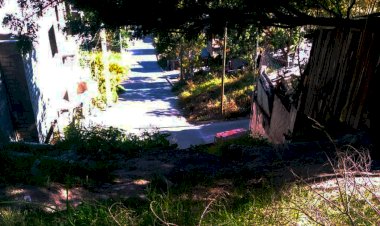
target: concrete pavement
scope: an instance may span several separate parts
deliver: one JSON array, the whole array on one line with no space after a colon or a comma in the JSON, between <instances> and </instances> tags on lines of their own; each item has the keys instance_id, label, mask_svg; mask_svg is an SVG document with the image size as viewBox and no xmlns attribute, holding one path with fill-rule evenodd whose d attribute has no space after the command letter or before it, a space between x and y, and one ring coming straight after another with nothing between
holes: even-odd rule
<instances>
[{"instance_id":1,"label":"concrete pavement","mask_svg":"<svg viewBox=\"0 0 380 226\"><path fill-rule=\"evenodd\" d=\"M178 109L177 102L177 97L171 91L171 87L165 77L172 76L179 73L176 71L163 72L158 65L155 52L151 38L135 41L134 45L130 45L126 59L129 62L131 70L127 80L122 84L127 91L119 96L119 101L111 107L107 108L96 121L105 126L111 126L123 129L130 133L140 133L144 131L148 131L157 130L171 133L170 141L178 144L180 148L186 148L192 145L204 144L213 142L216 133L236 128L243 128L248 129L248 119L234 121L218 122L196 125L189 124Z\"/></svg>"}]
</instances>

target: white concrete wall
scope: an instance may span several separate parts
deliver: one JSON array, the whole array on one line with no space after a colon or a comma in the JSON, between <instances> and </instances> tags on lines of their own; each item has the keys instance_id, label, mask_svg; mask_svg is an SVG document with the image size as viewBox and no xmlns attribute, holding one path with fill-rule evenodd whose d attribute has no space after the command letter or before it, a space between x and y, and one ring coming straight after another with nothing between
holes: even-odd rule
<instances>
[{"instance_id":1,"label":"white concrete wall","mask_svg":"<svg viewBox=\"0 0 380 226\"><path fill-rule=\"evenodd\" d=\"M31 101L36 119L40 142L44 141L48 131L52 122L60 117L59 110L67 108L71 111L74 107L79 105L79 98L76 92L78 82L91 80L89 70L81 69L79 65L79 41L74 37L69 37L64 34L62 30L64 26L64 4L58 5L58 20L57 22L56 11L53 7L43 11L43 17L36 18L35 22L38 24L37 38L32 51L24 56L25 75L28 84ZM10 13L13 9L15 14L19 12L15 4L16 0L5 0L5 4L0 13L0 22L5 14ZM53 57L48 32L53 25L58 49L58 52ZM69 63L63 63L63 59L69 55L73 60ZM0 33L9 33L9 29L0 26ZM69 101L63 100L66 90L69 95Z\"/></svg>"}]
</instances>

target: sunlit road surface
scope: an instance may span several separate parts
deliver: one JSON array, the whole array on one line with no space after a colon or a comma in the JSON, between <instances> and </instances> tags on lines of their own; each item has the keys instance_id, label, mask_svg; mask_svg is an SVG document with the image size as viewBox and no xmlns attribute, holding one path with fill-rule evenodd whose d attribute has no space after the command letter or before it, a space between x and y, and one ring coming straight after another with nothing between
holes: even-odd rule
<instances>
[{"instance_id":1,"label":"sunlit road surface","mask_svg":"<svg viewBox=\"0 0 380 226\"><path fill-rule=\"evenodd\" d=\"M217 132L238 128L244 128L248 129L248 120L246 119L235 121L222 122L199 125L190 125L178 110L177 102L177 98L171 90L171 86L166 79L167 76L176 76L178 71L163 72L157 63L157 60L151 38L146 38L143 40L136 40L133 46L131 42L126 59L130 65L130 72L126 81L122 84L126 91L119 96L119 101L97 116L96 122L106 126L111 126L123 129L130 133L140 133L146 131L158 130L171 133L170 141L178 144L180 148L186 148L192 145L210 143L214 141L214 137Z\"/></svg>"}]
</instances>

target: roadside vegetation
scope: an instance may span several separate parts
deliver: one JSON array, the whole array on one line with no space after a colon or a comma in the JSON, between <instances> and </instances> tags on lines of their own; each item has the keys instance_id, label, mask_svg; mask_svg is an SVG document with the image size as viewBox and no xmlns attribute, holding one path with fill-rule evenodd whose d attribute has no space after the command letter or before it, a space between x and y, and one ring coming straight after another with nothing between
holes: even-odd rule
<instances>
[{"instance_id":1,"label":"roadside vegetation","mask_svg":"<svg viewBox=\"0 0 380 226\"><path fill-rule=\"evenodd\" d=\"M126 133L118 129L112 128L93 127L89 128L83 128L78 125L72 124L65 129L64 137L54 145L33 144L21 143L11 143L0 146L1 150L0 155L1 155L0 162L2 169L0 172L0 183L5 184L14 185L20 183L41 186L49 186L50 183L56 182L71 185L68 187L79 186L91 186L106 182L110 182L112 179L110 172L118 167L115 162L119 158L130 158L137 157L141 154L153 150L165 150L177 147L169 143L166 138L168 134L163 134L156 132L145 132L140 136Z\"/></svg>"},{"instance_id":2,"label":"roadside vegetation","mask_svg":"<svg viewBox=\"0 0 380 226\"><path fill-rule=\"evenodd\" d=\"M98 96L93 99L93 104L97 107L101 109L105 107L106 103L106 78L104 70L104 63L102 57L102 52L97 51L95 52L86 51L82 51L81 56L82 57L81 62L82 66L90 68L91 72L91 76L98 84ZM120 85L126 78L127 80L128 67L123 60L123 53L111 52L108 58L108 62L110 81L110 87L112 102L117 102L119 93L123 92L124 88Z\"/></svg>"},{"instance_id":3,"label":"roadside vegetation","mask_svg":"<svg viewBox=\"0 0 380 226\"><path fill-rule=\"evenodd\" d=\"M54 145L40 145L24 143L0 143L0 225L199 225L380 225L380 173L374 170L368 147L351 144L339 145L333 141L328 147L317 144L302 144L298 151L290 148L291 144L287 144L282 147L273 147L260 137L243 137L210 145L192 147L187 150L180 151L167 141L167 134L145 132L140 136L126 134L119 129L95 127L86 129L74 124L66 129L65 138ZM251 48L258 42L265 43L264 36L257 38L248 34L258 35L263 26L290 27L311 24L329 26L361 24L367 26L369 19L360 21L353 17L369 15L375 16L379 12L378 1L334 1L311 1L306 5L299 1L270 1L253 5L246 0L237 5L227 1L198 1L194 4L173 4L136 1L137 5L133 8L128 1L97 1L89 8L85 1L71 1L87 11L84 20L96 32L104 20L114 25L139 24L144 33L154 31L170 35L168 43L180 43L174 51L166 54L167 59L161 61L163 66L169 57L181 58L181 80L174 88L178 93L185 112L192 121L202 121L218 118L220 104L220 76L217 72L221 68L204 73L194 73L198 63L202 63L198 56L204 46L198 46L198 42L188 42L181 37L196 36L207 27L219 32L228 24L229 35L245 42L243 46L233 39L230 53L249 61L252 68L257 48ZM152 163L165 153L170 153L171 158L180 152L184 157L177 170L167 175L155 174L149 177L144 195L123 199L89 200L83 199L79 205L72 205L69 194L72 188L82 188L93 191L102 186L113 186L116 169L134 170L124 162L131 159L136 161L147 154ZM253 74L243 73L226 77L226 111L224 117L233 118L247 114L246 106L254 89ZM59 184L65 192L65 205L63 209L43 203L34 202L34 197L23 196L24 190L18 187L30 187L51 191L54 184ZM297 37L299 30L271 29L263 33L272 40L285 41L282 47L273 44L273 51L281 50L280 67L287 64L288 56L296 51L291 48L296 39L284 40L286 36ZM104 77L101 63L94 57L90 62L94 63L93 75L99 83L100 97L94 102L101 107L104 103ZM36 17L28 17L24 22L10 14L5 22L12 22L20 28L19 34L27 34L31 37L35 34L34 23L30 23ZM36 9L41 16L45 0L29 1L19 1L23 9ZM121 80L119 66L109 67L117 76L112 81L114 95ZM186 32L176 31L177 35L168 32L182 27ZM169 167L169 156L161 166ZM29 38L23 47L32 46ZM205 159L211 161L197 167ZM149 14L144 13L152 9L156 12ZM236 15L245 15L238 21ZM135 10L125 13L126 8ZM79 32L87 32L82 27Z\"/></svg>"},{"instance_id":4,"label":"roadside vegetation","mask_svg":"<svg viewBox=\"0 0 380 226\"><path fill-rule=\"evenodd\" d=\"M196 146L185 151L186 155L206 156L212 154L220 157L224 166L214 173L207 173L193 166L192 170L180 172L170 176L156 174L151 177L145 191L145 198L134 197L119 199L83 200L77 207L67 200L65 208L58 209L28 200L15 200L10 196L3 192L0 199L0 225L7 225L376 225L380 223L379 201L380 177L371 171L371 161L367 149L357 149L350 146L335 149L335 153L324 153L327 155L314 155L308 158L304 156L307 150L290 159L288 154L275 151L264 138L247 136L232 140L220 141L214 145ZM58 183L68 192L73 188L82 187L90 191L106 183L113 183L114 176L113 172L123 166L119 162L157 151L175 151L175 147L168 142L165 134L145 132L142 136L128 135L114 128L101 128L83 129L74 125L66 130L66 138L55 145L33 145L25 143L11 143L2 145L0 163L2 165L0 187L4 191L19 186L34 186L39 189L46 188ZM316 165L328 165L328 176L323 177L321 173L310 171L305 178L305 167Z\"/></svg>"},{"instance_id":5,"label":"roadside vegetation","mask_svg":"<svg viewBox=\"0 0 380 226\"><path fill-rule=\"evenodd\" d=\"M222 117L220 112L221 96L221 89L220 84L221 79L220 74L208 72L202 72L200 73L195 73L194 77L186 81L179 82L174 85L173 90L178 93L180 106L184 111L185 116L192 122L199 121L204 121L218 119L228 119L247 116L250 111L252 93L254 89L254 74L247 72L243 72L232 75L227 75L225 79L225 91L224 89L225 98L224 102L225 110Z\"/></svg>"},{"instance_id":6,"label":"roadside vegetation","mask_svg":"<svg viewBox=\"0 0 380 226\"><path fill-rule=\"evenodd\" d=\"M178 80L173 89L178 95L181 107L188 120L193 122L230 119L249 116L251 100L258 69L256 60L260 51L264 55L277 55L275 60L274 57L268 66L268 70L281 68L291 63L297 63L290 57L295 54L296 47L304 34L300 28L287 29L283 28L270 28L262 30L250 25L244 32L234 28L228 29L226 60L226 70L223 107L224 111L222 116L221 109L221 81L223 64L222 58L223 36L215 35L211 38L202 34L197 39L187 40L177 33L155 33L155 45L158 55L158 62L164 70L178 67L180 70ZM291 58L292 62L287 62Z\"/></svg>"}]
</instances>

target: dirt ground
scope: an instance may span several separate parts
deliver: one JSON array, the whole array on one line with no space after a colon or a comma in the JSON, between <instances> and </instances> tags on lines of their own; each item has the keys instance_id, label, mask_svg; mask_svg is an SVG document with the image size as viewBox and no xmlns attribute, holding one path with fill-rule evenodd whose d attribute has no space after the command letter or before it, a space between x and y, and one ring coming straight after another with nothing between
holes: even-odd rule
<instances>
[{"instance_id":1,"label":"dirt ground","mask_svg":"<svg viewBox=\"0 0 380 226\"><path fill-rule=\"evenodd\" d=\"M0 187L0 197L5 197L10 200L35 203L43 206L48 211L60 210L65 208L69 202L74 207L87 200L116 199L124 199L132 197L146 198L146 192L152 181L160 180L164 187L170 187L182 183L187 180L192 181L208 178L213 184L207 190L198 187L193 189L200 189L198 193L205 195L222 190L229 189L237 180L251 187L260 186L269 180L276 186L282 186L287 183L302 178L315 181L322 181L331 177L332 173L331 166L327 160L329 149L313 143L302 143L295 145L289 145L281 147L261 147L255 148L236 145L231 145L226 155L220 157L195 150L196 148L182 150L158 151L145 154L139 157L127 160L119 159L118 169L113 172L115 178L112 183L106 183L91 189L80 187L66 189L64 184L53 183L48 187L36 187L24 185ZM380 167L370 173L379 175Z\"/></svg>"}]
</instances>

